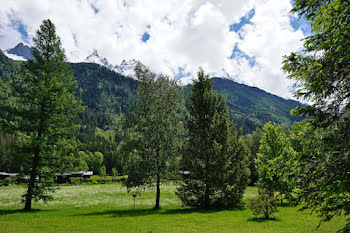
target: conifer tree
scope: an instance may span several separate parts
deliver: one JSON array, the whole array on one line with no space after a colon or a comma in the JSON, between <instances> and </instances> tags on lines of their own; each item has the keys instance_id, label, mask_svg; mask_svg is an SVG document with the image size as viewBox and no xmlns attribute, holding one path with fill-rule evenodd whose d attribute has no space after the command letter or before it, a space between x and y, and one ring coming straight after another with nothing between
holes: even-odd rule
<instances>
[{"instance_id":1,"label":"conifer tree","mask_svg":"<svg viewBox=\"0 0 350 233\"><path fill-rule=\"evenodd\" d=\"M25 205L24 209L27 211L31 210L32 200L36 201L41 200L48 201L53 198L47 193L53 190L50 187L54 173L58 171L61 165L60 160L62 158L64 149L70 144L69 134L75 125L72 120L82 109L80 103L76 98L74 94L77 86L73 79L73 74L69 66L66 62L60 39L57 35L54 24L49 20L44 20L36 34L34 41L33 53L34 59L25 62L21 71L19 82L14 82L12 86L12 95L14 100L14 104L7 104L3 103L1 106L9 116L15 117L13 122L2 120L4 126L18 135L20 142L18 149L18 156L22 156L23 173L29 175L27 182L27 191L23 196Z\"/></svg>"},{"instance_id":2,"label":"conifer tree","mask_svg":"<svg viewBox=\"0 0 350 233\"><path fill-rule=\"evenodd\" d=\"M198 73L198 79L194 81L192 89L188 99L187 107L189 114L186 121L186 125L189 135L182 161L183 176L177 191L177 194L186 206L209 208L216 206L223 206L232 207L239 204L248 181L249 172L247 156L248 152L238 132L229 120L228 110L225 98L213 92L212 87L212 82L201 68Z\"/></svg>"},{"instance_id":3,"label":"conifer tree","mask_svg":"<svg viewBox=\"0 0 350 233\"><path fill-rule=\"evenodd\" d=\"M350 2L346 0L321 0L317 1L299 0L294 0L295 7L291 11L302 17L306 18L311 27L312 35L304 39L304 53L294 52L284 58L283 65L283 70L288 73L288 77L294 81L297 88L295 95L298 98L309 101L310 105L304 108L298 108L294 112L310 116L310 120L299 126L298 134L307 136L300 137L302 143L299 147L298 164L297 168L299 173L297 185L299 192L298 196L305 204L305 208L309 208L319 213L323 221L328 221L336 215L346 215L347 223L342 232L350 232L350 119L350 42L349 38L350 30Z\"/></svg>"}]
</instances>

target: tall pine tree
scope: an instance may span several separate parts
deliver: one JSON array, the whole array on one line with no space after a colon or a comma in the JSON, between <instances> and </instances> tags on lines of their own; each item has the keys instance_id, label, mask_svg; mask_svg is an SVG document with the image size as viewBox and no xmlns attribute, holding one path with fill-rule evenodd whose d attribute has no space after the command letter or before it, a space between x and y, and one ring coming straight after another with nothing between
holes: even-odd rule
<instances>
[{"instance_id":1,"label":"tall pine tree","mask_svg":"<svg viewBox=\"0 0 350 233\"><path fill-rule=\"evenodd\" d=\"M188 99L187 107L189 114L186 123L189 136L186 146L182 161L183 175L177 193L185 205L196 207L201 207L208 208L218 206L233 207L239 203L247 184L249 173L247 156L248 152L238 132L229 120L228 110L225 98L213 92L212 87L212 82L201 68L198 73L198 79L194 81L192 89Z\"/></svg>"},{"instance_id":2,"label":"tall pine tree","mask_svg":"<svg viewBox=\"0 0 350 233\"><path fill-rule=\"evenodd\" d=\"M69 66L66 62L60 39L57 35L54 24L49 20L44 20L33 41L34 43L33 53L34 59L26 62L23 66L20 76L20 82L15 82L12 86L12 95L16 103L10 104L3 103L1 106L10 117L15 120L11 122L3 120L2 121L6 128L17 134L20 141L18 149L18 156L22 156L22 160L23 173L29 175L27 182L27 191L23 196L25 204L24 210L31 210L32 204L32 200L36 201L41 200L47 201L53 198L47 194L52 190L50 187L54 173L58 171L61 164L60 159L64 156L62 152L70 143L69 134L75 125L72 120L82 109L80 103L76 98L74 94L77 86L73 79L73 74Z\"/></svg>"},{"instance_id":3,"label":"tall pine tree","mask_svg":"<svg viewBox=\"0 0 350 233\"><path fill-rule=\"evenodd\" d=\"M319 213L323 220L327 221L336 215L346 215L347 223L342 232L350 232L350 125L350 27L350 2L346 0L321 0L317 1L299 0L294 0L295 6L292 11L307 19L311 27L312 35L304 39L304 53L298 53L294 52L284 58L283 64L283 70L288 73L288 77L294 81L297 88L295 97L310 101L310 106L296 109L296 113L302 114L312 117L298 128L297 133L306 136L300 138L301 145L299 146L298 165L299 175L297 184L299 197L305 204L305 208L309 208Z\"/></svg>"}]
</instances>

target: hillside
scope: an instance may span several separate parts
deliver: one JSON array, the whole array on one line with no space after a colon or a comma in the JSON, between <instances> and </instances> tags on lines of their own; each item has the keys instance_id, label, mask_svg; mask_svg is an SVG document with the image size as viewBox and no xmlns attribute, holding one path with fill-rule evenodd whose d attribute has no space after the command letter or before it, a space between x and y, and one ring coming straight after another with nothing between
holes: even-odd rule
<instances>
[{"instance_id":1,"label":"hillside","mask_svg":"<svg viewBox=\"0 0 350 233\"><path fill-rule=\"evenodd\" d=\"M301 105L299 102L292 100L288 100L264 91L258 88L240 84L231 80L219 78L213 78L214 84L213 89L224 95L227 99L227 101L231 118L236 125L242 128L244 133L250 133L258 127L262 127L266 122L271 121L291 126L293 122L301 120L299 117L294 117L290 115L290 110Z\"/></svg>"},{"instance_id":2,"label":"hillside","mask_svg":"<svg viewBox=\"0 0 350 233\"><path fill-rule=\"evenodd\" d=\"M133 102L135 101L137 92L137 81L110 70L100 65L92 63L72 63L71 65L79 87L76 94L82 97L83 105L87 107L81 119L81 123L90 125L92 128L97 127L107 129L110 122L108 113L114 112L115 113L121 112L127 114ZM296 101L288 100L271 94L257 88L237 83L231 80L219 78L213 78L215 90L224 95L227 99L231 118L238 127L242 127L244 133L250 133L258 127L262 127L266 122L271 121L290 125L295 121L299 119L289 115L290 110L301 104ZM0 71L1 79L6 82L18 72L20 62L9 59L0 51ZM185 92L187 93L191 86L187 86Z\"/></svg>"}]
</instances>

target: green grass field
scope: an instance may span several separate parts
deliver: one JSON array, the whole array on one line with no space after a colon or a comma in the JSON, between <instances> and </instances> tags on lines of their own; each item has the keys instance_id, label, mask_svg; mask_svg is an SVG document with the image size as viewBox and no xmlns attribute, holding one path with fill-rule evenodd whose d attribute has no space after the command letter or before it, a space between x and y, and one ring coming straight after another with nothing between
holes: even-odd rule
<instances>
[{"instance_id":1,"label":"green grass field","mask_svg":"<svg viewBox=\"0 0 350 233\"><path fill-rule=\"evenodd\" d=\"M161 195L161 210L152 210L155 199L155 192L151 189L145 190L142 195L136 198L136 205L134 209L132 193L127 193L126 188L118 184L97 184L95 185L60 186L54 195L55 200L48 204L40 203L33 204L34 211L27 213L21 211L20 196L25 190L23 186L15 185L0 188L0 232L120 232L199 232L203 233L210 232L281 232L286 233L335 232L344 226L346 220L341 217L336 218L330 222L322 223L320 227L316 229L320 219L306 211L298 212L298 208L287 204L278 208L279 212L275 214L275 218L269 221L265 221L253 217L250 210L245 207L233 210L215 210L209 211L188 209L183 207L175 194L176 185L163 185ZM244 202L258 193L255 187L248 187L245 194Z\"/></svg>"}]
</instances>

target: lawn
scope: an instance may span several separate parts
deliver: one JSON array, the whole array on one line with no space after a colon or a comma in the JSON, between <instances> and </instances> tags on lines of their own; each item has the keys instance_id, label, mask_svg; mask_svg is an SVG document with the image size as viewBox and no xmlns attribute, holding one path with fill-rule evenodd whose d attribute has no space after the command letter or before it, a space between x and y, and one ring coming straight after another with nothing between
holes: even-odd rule
<instances>
[{"instance_id":1,"label":"lawn","mask_svg":"<svg viewBox=\"0 0 350 233\"><path fill-rule=\"evenodd\" d=\"M146 189L141 196L136 198L135 209L132 193L127 193L126 188L118 184L96 184L94 185L60 186L54 195L55 200L48 204L40 203L33 204L35 211L27 213L21 211L20 197L24 190L24 186L14 185L0 188L0 232L134 232L251 232L281 232L285 233L290 232L304 233L317 232L321 233L328 232L335 232L344 226L345 222L344 218L339 217L329 222L321 224L320 228L316 228L319 222L318 218L306 211L298 212L298 207L286 204L278 208L279 210L272 221L264 221L253 217L250 210L245 207L238 209L209 211L188 209L183 207L175 195L176 185L162 185L161 200L161 210L152 210L155 200L155 192L151 189ZM244 202L256 195L257 191L255 187L248 187L245 193Z\"/></svg>"}]
</instances>

